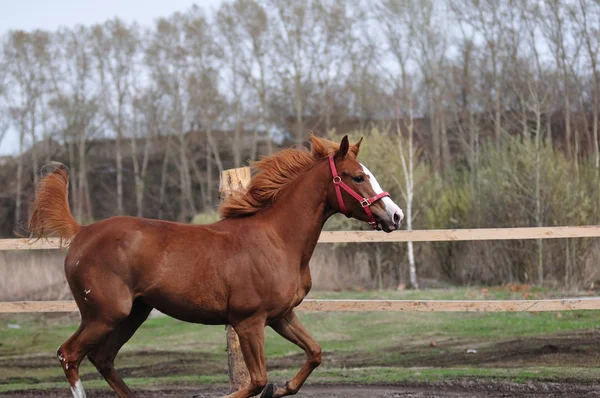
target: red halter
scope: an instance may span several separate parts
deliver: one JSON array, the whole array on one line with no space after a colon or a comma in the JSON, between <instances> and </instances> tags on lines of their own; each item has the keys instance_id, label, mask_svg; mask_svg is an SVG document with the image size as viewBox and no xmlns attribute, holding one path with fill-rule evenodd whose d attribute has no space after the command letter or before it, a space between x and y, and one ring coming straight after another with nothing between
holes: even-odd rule
<instances>
[{"instance_id":1,"label":"red halter","mask_svg":"<svg viewBox=\"0 0 600 398\"><path fill-rule=\"evenodd\" d=\"M333 181L340 210L345 215L347 215L345 205L342 196L340 188L344 189L349 194L354 198L359 201L366 213L370 221L367 223L377 230L377 223L369 207L378 200L390 196L388 192L382 192L368 199L361 196L349 186L343 182L336 169L333 154L329 158L329 163L333 177Z\"/></svg>"}]
</instances>

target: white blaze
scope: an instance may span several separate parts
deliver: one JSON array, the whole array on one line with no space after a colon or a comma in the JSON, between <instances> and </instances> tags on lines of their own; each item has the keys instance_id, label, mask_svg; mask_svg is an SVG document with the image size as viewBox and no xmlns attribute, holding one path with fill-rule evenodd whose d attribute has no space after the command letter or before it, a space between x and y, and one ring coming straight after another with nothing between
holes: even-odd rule
<instances>
[{"instance_id":1,"label":"white blaze","mask_svg":"<svg viewBox=\"0 0 600 398\"><path fill-rule=\"evenodd\" d=\"M386 197L379 199L384 203L386 210L390 220L394 220L394 216L396 213L400 214L401 221L405 217L400 207L393 202L390 197ZM380 185L375 177L364 164L361 163L364 173L369 177L369 181L374 192L377 194L384 192Z\"/></svg>"}]
</instances>

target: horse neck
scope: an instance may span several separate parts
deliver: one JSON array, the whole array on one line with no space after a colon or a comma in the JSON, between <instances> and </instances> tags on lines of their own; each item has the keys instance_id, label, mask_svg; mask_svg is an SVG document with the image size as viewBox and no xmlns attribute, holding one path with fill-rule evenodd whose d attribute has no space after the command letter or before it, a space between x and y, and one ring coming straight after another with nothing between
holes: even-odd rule
<instances>
[{"instance_id":1,"label":"horse neck","mask_svg":"<svg viewBox=\"0 0 600 398\"><path fill-rule=\"evenodd\" d=\"M325 222L334 212L328 204L327 197L328 190L331 180L327 161L322 161L296 180L273 204L270 216L274 218L273 223L277 232L281 236L283 241L288 242L292 251L301 254L302 260L302 265L306 265L311 257Z\"/></svg>"}]
</instances>

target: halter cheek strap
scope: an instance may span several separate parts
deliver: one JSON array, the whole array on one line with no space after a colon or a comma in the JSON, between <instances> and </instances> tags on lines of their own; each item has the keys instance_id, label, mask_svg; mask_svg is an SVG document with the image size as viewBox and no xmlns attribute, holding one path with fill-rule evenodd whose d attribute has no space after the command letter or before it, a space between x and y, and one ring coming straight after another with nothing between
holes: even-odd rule
<instances>
[{"instance_id":1,"label":"halter cheek strap","mask_svg":"<svg viewBox=\"0 0 600 398\"><path fill-rule=\"evenodd\" d=\"M335 166L334 155L330 155L329 160L330 168L332 173L334 186L340 210L343 214L347 216L347 211L342 197L341 188L345 191L358 201L359 201L364 210L369 220L368 224L377 229L377 223L370 209L371 205L384 197L389 197L390 196L388 192L382 192L370 198L365 198L360 195L344 182L338 174Z\"/></svg>"}]
</instances>

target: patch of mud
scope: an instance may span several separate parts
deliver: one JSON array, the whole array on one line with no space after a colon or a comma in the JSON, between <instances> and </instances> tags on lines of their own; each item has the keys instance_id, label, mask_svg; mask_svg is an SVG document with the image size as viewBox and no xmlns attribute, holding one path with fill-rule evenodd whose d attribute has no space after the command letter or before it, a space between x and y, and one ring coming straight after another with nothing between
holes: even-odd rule
<instances>
[{"instance_id":1,"label":"patch of mud","mask_svg":"<svg viewBox=\"0 0 600 398\"><path fill-rule=\"evenodd\" d=\"M417 368L474 367L495 367L506 368L531 366L576 367L597 367L600 362L600 330L589 330L541 337L533 337L473 345L458 339L446 339L431 347L423 343L419 346L399 346L386 350L384 359L381 353L359 352L326 352L323 357L324 367L353 368L388 365L392 363L397 367ZM387 398L462 397L532 397L536 398L573 397L600 397L600 386L578 380L549 380L521 383L507 381L470 378L458 378L437 383L416 383L363 385L355 384L314 384L309 381L297 396L311 398L315 397L352 398L375 397ZM117 360L117 369L123 377L157 377L166 376L227 374L226 363L220 355L198 352L145 350L122 352L123 363ZM54 368L58 366L54 356L27 355L0 358L0 384L10 384L16 381L1 377L4 370L22 369L24 382L62 382L64 378L57 369L56 376L31 377L30 370ZM200 393L207 398L222 397L227 391L226 387L197 386L193 383L167 383L152 388L135 387L141 397L191 397ZM0 397L71 397L65 381L65 389L36 390L0 393ZM305 359L302 353L281 358L267 358L268 370L300 368ZM113 393L107 390L90 389L87 397L114 397ZM83 376L84 381L101 379L100 375L95 372ZM478 353L468 354L466 348L476 348ZM81 366L92 367L86 360Z\"/></svg>"},{"instance_id":2,"label":"patch of mud","mask_svg":"<svg viewBox=\"0 0 600 398\"><path fill-rule=\"evenodd\" d=\"M600 388L596 385L561 383L531 383L491 382L487 380L470 379L450 382L388 385L357 385L349 384L307 385L303 387L297 396L309 398L323 397L338 398L467 398L479 398L488 397L495 398L520 397L547 398L566 398L576 397L585 398L600 397ZM167 398L196 396L206 398L212 398L221 397L228 392L226 387L209 387L199 388L186 387L184 388L147 389L135 389L140 396L152 398L163 397ZM66 398L70 397L70 393L67 388L59 390L33 391L21 391L17 393L0 393L0 397L7 398L53 397ZM114 397L114 393L108 391L89 389L88 398L103 398Z\"/></svg>"}]
</instances>

